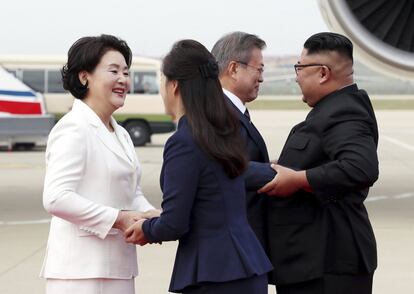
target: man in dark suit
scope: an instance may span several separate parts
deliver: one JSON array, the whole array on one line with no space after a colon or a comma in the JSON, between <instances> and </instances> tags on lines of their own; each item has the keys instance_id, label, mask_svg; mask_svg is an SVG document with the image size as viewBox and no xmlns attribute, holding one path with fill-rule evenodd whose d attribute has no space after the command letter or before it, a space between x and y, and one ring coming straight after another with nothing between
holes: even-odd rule
<instances>
[{"instance_id":1,"label":"man in dark suit","mask_svg":"<svg viewBox=\"0 0 414 294\"><path fill-rule=\"evenodd\" d=\"M224 93L227 97L231 106L238 114L241 124L241 130L243 138L245 139L249 160L263 163L269 161L267 149L262 137L251 121L245 104L257 99L260 84L263 82L263 72L264 66L263 61L262 50L266 47L266 43L261 39L255 35L242 32L234 32L224 36L216 42L212 50L212 53L216 59L219 67L219 76L223 89ZM246 191L247 205L247 214L250 225L264 247L265 243L266 221L265 214L265 210L267 198L266 195L257 194L257 189L251 189Z\"/></svg>"},{"instance_id":2,"label":"man in dark suit","mask_svg":"<svg viewBox=\"0 0 414 294\"><path fill-rule=\"evenodd\" d=\"M278 294L315 293L353 293L364 294L372 292L372 281L373 273L377 266L376 242L364 203L369 189L378 178L378 161L377 154L378 132L376 118L369 98L366 92L359 89L353 80L353 47L351 41L342 35L331 33L320 33L312 36L305 42L303 51L295 68L297 80L303 94L303 101L312 108L305 121L298 124L291 130L278 161L278 165L272 165L277 172L276 177L259 191L272 195L268 202L268 220L269 256L275 269L270 277L270 282L276 284Z\"/></svg>"}]
</instances>

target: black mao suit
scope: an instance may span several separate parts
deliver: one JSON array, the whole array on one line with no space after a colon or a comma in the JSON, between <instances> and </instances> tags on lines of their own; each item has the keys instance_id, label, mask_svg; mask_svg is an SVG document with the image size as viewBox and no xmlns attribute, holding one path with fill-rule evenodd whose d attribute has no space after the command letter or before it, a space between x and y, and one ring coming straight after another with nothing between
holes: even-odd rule
<instances>
[{"instance_id":1,"label":"black mao suit","mask_svg":"<svg viewBox=\"0 0 414 294\"><path fill-rule=\"evenodd\" d=\"M313 192L300 191L286 198L270 197L267 204L268 229L267 233L269 257L273 264L274 270L269 277L269 282L278 285L292 284L319 278L326 274L358 274L373 273L377 265L376 242L366 209L363 203L367 196L369 188L378 178L378 161L377 154L378 132L376 118L368 96L365 91L358 89L357 85L353 84L330 94L321 99L310 112L305 120L297 125L291 130L278 161L279 164L296 170L306 170L306 175ZM246 186L258 188L273 178L274 174L267 164L251 162L249 168L245 175Z\"/></svg>"},{"instance_id":2,"label":"black mao suit","mask_svg":"<svg viewBox=\"0 0 414 294\"><path fill-rule=\"evenodd\" d=\"M300 191L287 198L271 197L268 202L268 232L270 257L275 269L270 278L272 283L281 284L296 283L320 277L325 273L353 274L358 273L372 273L377 265L376 242L366 209L363 203L367 196L369 188L378 178L378 160L377 155L378 131L375 115L369 98L365 91L358 89L357 85L353 84L330 94L317 103L308 115L305 121L295 126L290 133L278 161L278 164L298 170L306 170L307 178L313 191L309 193Z\"/></svg>"}]
</instances>

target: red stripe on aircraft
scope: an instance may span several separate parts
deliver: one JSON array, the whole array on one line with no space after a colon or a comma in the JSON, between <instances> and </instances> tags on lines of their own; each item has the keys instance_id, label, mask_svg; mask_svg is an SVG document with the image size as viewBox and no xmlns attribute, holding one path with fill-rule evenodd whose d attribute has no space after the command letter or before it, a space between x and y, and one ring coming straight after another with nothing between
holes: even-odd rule
<instances>
[{"instance_id":1,"label":"red stripe on aircraft","mask_svg":"<svg viewBox=\"0 0 414 294\"><path fill-rule=\"evenodd\" d=\"M4 101L0 101L0 112L4 112L12 114L42 114L41 108L41 104L38 102L26 102Z\"/></svg>"}]
</instances>

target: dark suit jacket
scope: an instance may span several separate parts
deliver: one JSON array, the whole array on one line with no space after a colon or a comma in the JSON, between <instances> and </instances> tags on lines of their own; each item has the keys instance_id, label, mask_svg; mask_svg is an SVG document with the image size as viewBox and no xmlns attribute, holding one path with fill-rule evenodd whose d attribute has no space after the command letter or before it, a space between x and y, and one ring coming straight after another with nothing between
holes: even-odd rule
<instances>
[{"instance_id":1,"label":"dark suit jacket","mask_svg":"<svg viewBox=\"0 0 414 294\"><path fill-rule=\"evenodd\" d=\"M308 193L301 191L287 198L271 197L268 202L269 240L270 257L275 269L270 276L270 283L282 284L295 283L320 277L325 273L372 273L377 265L376 242L366 209L363 203L367 196L369 187L378 179L378 161L377 154L378 132L376 120L368 95L363 90L359 90L355 84L325 96L311 111L304 122L297 125L292 129L277 163L298 170L306 170L306 175L314 192ZM269 172L268 179L274 175Z\"/></svg>"},{"instance_id":2,"label":"dark suit jacket","mask_svg":"<svg viewBox=\"0 0 414 294\"><path fill-rule=\"evenodd\" d=\"M143 225L143 230L146 238L151 242L156 242L180 239L169 291L178 292L187 287L205 282L223 282L246 278L267 273L272 269L271 264L252 230L249 225L246 216L245 189L243 178L239 177L231 179L226 175L221 165L207 156L198 146L194 140L186 118L182 117L179 121L177 131L170 137L165 146L164 153L164 161L161 173L161 185L163 192L162 213L160 217L145 221Z\"/></svg>"},{"instance_id":3,"label":"dark suit jacket","mask_svg":"<svg viewBox=\"0 0 414 294\"><path fill-rule=\"evenodd\" d=\"M264 248L266 247L266 232L267 228L266 209L267 196L265 195L257 194L257 185L253 184L254 179L251 179L252 183L249 183L249 187L246 186L246 201L248 221L260 242L261 242ZM250 161L265 163L269 162L269 157L265 143L261 135L255 127L235 105L228 99L229 103L239 119L241 126L241 133L246 145L246 150Z\"/></svg>"}]
</instances>

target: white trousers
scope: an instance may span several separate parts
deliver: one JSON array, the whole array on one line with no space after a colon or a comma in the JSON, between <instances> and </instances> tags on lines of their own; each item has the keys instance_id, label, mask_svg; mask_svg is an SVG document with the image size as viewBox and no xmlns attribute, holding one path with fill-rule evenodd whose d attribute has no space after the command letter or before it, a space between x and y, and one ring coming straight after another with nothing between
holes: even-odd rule
<instances>
[{"instance_id":1,"label":"white trousers","mask_svg":"<svg viewBox=\"0 0 414 294\"><path fill-rule=\"evenodd\" d=\"M134 279L104 279L99 278L95 279L46 279L46 294L73 294L77 293L86 294L135 294Z\"/></svg>"}]
</instances>

